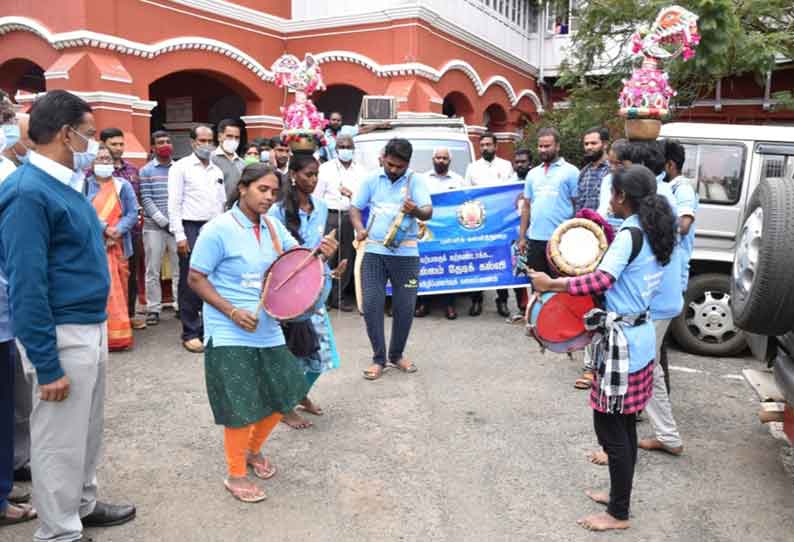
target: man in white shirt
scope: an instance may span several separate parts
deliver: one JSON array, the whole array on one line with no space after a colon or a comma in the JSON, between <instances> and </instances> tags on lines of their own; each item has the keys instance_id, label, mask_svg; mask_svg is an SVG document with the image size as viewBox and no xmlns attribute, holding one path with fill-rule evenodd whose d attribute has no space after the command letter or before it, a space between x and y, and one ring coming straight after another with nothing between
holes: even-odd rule
<instances>
[{"instance_id":1,"label":"man in white shirt","mask_svg":"<svg viewBox=\"0 0 794 542\"><path fill-rule=\"evenodd\" d=\"M474 187L496 185L510 182L514 173L511 162L496 156L496 139L493 133L486 132L481 136L479 145L481 154L481 158L472 163L467 167L465 175L465 185Z\"/></svg>"},{"instance_id":2,"label":"man in white shirt","mask_svg":"<svg viewBox=\"0 0 794 542\"><path fill-rule=\"evenodd\" d=\"M494 133L486 132L480 138L480 145L481 158L472 163L467 167L464 184L468 187L477 187L497 185L512 182L514 175L512 163L496 156L496 139ZM472 303L469 312L469 316L479 316L482 312L483 291L471 292L471 299ZM497 311L501 316L509 317L506 300L497 299Z\"/></svg>"},{"instance_id":3,"label":"man in white shirt","mask_svg":"<svg viewBox=\"0 0 794 542\"><path fill-rule=\"evenodd\" d=\"M193 153L174 163L169 172L168 187L168 205L170 229L176 239L180 271L178 295L179 315L183 327L182 338L184 347L189 351L195 353L203 353L203 325L200 313L202 302L189 286L187 280L191 252L202 226L211 219L223 212L226 199L223 171L211 162L211 156L214 150L212 129L204 124L191 129L190 135L192 142Z\"/></svg>"},{"instance_id":4,"label":"man in white shirt","mask_svg":"<svg viewBox=\"0 0 794 542\"><path fill-rule=\"evenodd\" d=\"M428 190L431 194L462 188L465 180L457 173L450 170L451 158L449 149L445 147L436 147L432 154L433 168L424 173ZM430 305L433 297L440 297L445 306L446 318L450 320L456 319L458 315L455 306L456 295L452 293L435 296L419 296L415 313L416 317L426 317L430 312Z\"/></svg>"},{"instance_id":5,"label":"man in white shirt","mask_svg":"<svg viewBox=\"0 0 794 542\"><path fill-rule=\"evenodd\" d=\"M349 264L340 279L334 279L329 299L329 306L347 312L353 311L354 304L343 297L350 284L353 270L354 251L353 246L354 232L349 216L350 202L361 181L366 175L364 168L354 160L354 144L352 136L347 134L339 134L336 139L335 151L336 157L322 164L319 169L317 186L312 194L326 203L329 211L326 227L326 233L335 228L337 229L337 238L339 242L339 251L328 263L334 269L342 260L347 259Z\"/></svg>"}]
</instances>

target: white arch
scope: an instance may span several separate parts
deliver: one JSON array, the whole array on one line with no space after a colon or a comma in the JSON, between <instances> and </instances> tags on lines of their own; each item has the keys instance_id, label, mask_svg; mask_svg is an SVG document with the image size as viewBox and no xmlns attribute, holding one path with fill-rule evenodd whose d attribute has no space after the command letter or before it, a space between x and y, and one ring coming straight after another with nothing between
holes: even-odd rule
<instances>
[{"instance_id":1,"label":"white arch","mask_svg":"<svg viewBox=\"0 0 794 542\"><path fill-rule=\"evenodd\" d=\"M224 55L246 67L262 80L270 82L274 81L274 74L250 55L230 44L214 39L197 36L187 36L167 39L153 44L140 43L115 36L84 30L59 33L53 33L37 21L26 17L8 16L0 18L0 35L13 31L27 31L40 36L58 50L74 47L94 47L145 58L152 58L177 50L203 50ZM529 96L537 107L538 113L543 111L539 97L530 89L524 89L518 94L509 81L501 75L493 76L485 83L474 67L463 59L450 60L439 70L425 64L416 62L382 65L363 54L342 50L330 50L313 55L320 62L348 62L363 66L379 77L415 75L437 82L450 70L460 70L472 81L478 96L482 96L493 84L501 86L507 93L511 106L515 106L522 97Z\"/></svg>"}]
</instances>

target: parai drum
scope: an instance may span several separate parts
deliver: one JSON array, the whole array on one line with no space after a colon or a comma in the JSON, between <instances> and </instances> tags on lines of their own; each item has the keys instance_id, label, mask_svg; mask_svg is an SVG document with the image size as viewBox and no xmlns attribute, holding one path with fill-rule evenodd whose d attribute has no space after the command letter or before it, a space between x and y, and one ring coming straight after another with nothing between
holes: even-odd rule
<instances>
[{"instance_id":1,"label":"parai drum","mask_svg":"<svg viewBox=\"0 0 794 542\"><path fill-rule=\"evenodd\" d=\"M271 265L264 275L262 297L262 306L266 313L278 321L298 320L307 317L322 303L326 287L325 265L321 258L312 255L312 249L298 247L282 253Z\"/></svg>"},{"instance_id":2,"label":"parai drum","mask_svg":"<svg viewBox=\"0 0 794 542\"><path fill-rule=\"evenodd\" d=\"M528 334L537 340L541 347L556 353L567 353L583 349L591 342L592 333L586 330L584 324L584 315L597 306L592 296L573 296L567 293L546 292L542 294L534 294L527 305L526 316Z\"/></svg>"},{"instance_id":3,"label":"parai drum","mask_svg":"<svg viewBox=\"0 0 794 542\"><path fill-rule=\"evenodd\" d=\"M563 222L553 233L547 244L547 260L554 273L563 276L577 276L594 272L607 250L609 244L603 228L595 222L585 218L575 218Z\"/></svg>"}]
</instances>

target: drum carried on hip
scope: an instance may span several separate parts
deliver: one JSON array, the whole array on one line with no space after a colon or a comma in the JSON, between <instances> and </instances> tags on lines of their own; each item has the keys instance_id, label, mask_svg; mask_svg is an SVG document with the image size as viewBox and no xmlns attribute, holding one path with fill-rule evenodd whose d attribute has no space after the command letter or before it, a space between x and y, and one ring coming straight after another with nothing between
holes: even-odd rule
<instances>
[{"instance_id":1,"label":"drum carried on hip","mask_svg":"<svg viewBox=\"0 0 794 542\"><path fill-rule=\"evenodd\" d=\"M284 322L308 316L316 309L326 286L326 274L325 263L311 249L299 247L282 253L271 265L265 274L263 285L261 304L265 312L276 320Z\"/></svg>"},{"instance_id":2,"label":"drum carried on hip","mask_svg":"<svg viewBox=\"0 0 794 542\"><path fill-rule=\"evenodd\" d=\"M593 272L597 267L606 252L609 245L609 240L604 226L609 227L602 219L603 224L588 218L575 218L563 222L554 232L548 242L546 255L550 267L555 274L562 276L578 276Z\"/></svg>"},{"instance_id":3,"label":"drum carried on hip","mask_svg":"<svg viewBox=\"0 0 794 542\"><path fill-rule=\"evenodd\" d=\"M565 293L546 292L542 294L535 293L530 299L526 311L527 333L538 342L542 350L547 349L556 353L568 353L583 349L592 341L592 333L586 330L584 324L584 315L597 306L592 296L575 296Z\"/></svg>"}]
</instances>

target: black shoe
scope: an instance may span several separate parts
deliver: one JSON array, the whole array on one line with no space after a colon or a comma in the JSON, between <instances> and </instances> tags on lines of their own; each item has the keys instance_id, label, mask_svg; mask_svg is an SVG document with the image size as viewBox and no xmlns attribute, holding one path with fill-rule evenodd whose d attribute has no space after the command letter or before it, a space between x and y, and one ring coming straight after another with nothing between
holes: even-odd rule
<instances>
[{"instance_id":1,"label":"black shoe","mask_svg":"<svg viewBox=\"0 0 794 542\"><path fill-rule=\"evenodd\" d=\"M354 310L355 306L354 304L346 300L343 300L339 306L339 310L343 312L351 312Z\"/></svg>"},{"instance_id":2,"label":"black shoe","mask_svg":"<svg viewBox=\"0 0 794 542\"><path fill-rule=\"evenodd\" d=\"M473 300L469 312L470 317L471 316L479 316L482 312L482 301L480 300Z\"/></svg>"},{"instance_id":3,"label":"black shoe","mask_svg":"<svg viewBox=\"0 0 794 542\"><path fill-rule=\"evenodd\" d=\"M146 322L147 326L151 326L158 325L160 321L159 313L148 313L146 317Z\"/></svg>"},{"instance_id":4,"label":"black shoe","mask_svg":"<svg viewBox=\"0 0 794 542\"><path fill-rule=\"evenodd\" d=\"M18 469L14 470L13 477L13 482L28 482L32 480L31 471L29 466L25 466Z\"/></svg>"},{"instance_id":5,"label":"black shoe","mask_svg":"<svg viewBox=\"0 0 794 542\"><path fill-rule=\"evenodd\" d=\"M453 320L457 319L458 315L457 310L453 307L447 307L446 310L446 318L449 320Z\"/></svg>"},{"instance_id":6,"label":"black shoe","mask_svg":"<svg viewBox=\"0 0 794 542\"><path fill-rule=\"evenodd\" d=\"M94 511L90 514L82 518L82 523L84 527L104 527L120 525L134 519L136 515L136 509L134 505L115 505L104 503L97 501Z\"/></svg>"},{"instance_id":7,"label":"black shoe","mask_svg":"<svg viewBox=\"0 0 794 542\"><path fill-rule=\"evenodd\" d=\"M507 302L505 301L497 300L496 303L497 311L499 315L506 318L506 317L510 316L510 313L508 309Z\"/></svg>"},{"instance_id":8,"label":"black shoe","mask_svg":"<svg viewBox=\"0 0 794 542\"><path fill-rule=\"evenodd\" d=\"M426 304L421 304L416 307L414 315L418 318L426 317L429 313L429 308Z\"/></svg>"}]
</instances>

